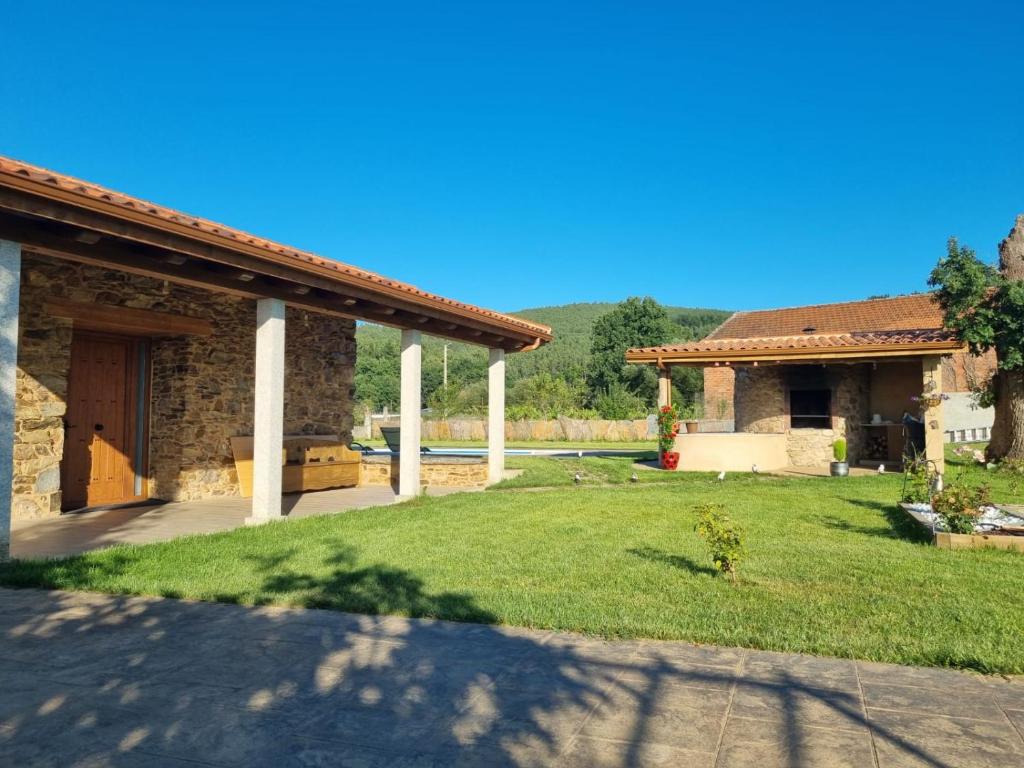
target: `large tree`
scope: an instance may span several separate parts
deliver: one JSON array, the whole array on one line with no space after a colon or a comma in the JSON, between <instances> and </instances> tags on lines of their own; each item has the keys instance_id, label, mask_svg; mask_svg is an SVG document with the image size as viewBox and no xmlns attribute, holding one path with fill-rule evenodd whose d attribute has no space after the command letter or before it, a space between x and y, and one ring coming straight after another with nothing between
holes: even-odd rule
<instances>
[{"instance_id":1,"label":"large tree","mask_svg":"<svg viewBox=\"0 0 1024 768\"><path fill-rule=\"evenodd\" d=\"M592 401L602 394L624 389L649 401L656 391L656 374L650 366L626 365L625 353L628 348L662 345L671 340L676 330L665 309L652 298L631 297L617 305L615 309L598 318L594 324L592 335L591 356L587 378L588 387Z\"/></svg>"},{"instance_id":2,"label":"large tree","mask_svg":"<svg viewBox=\"0 0 1024 768\"><path fill-rule=\"evenodd\" d=\"M995 419L987 452L990 459L1024 458L1024 215L1020 215L1007 238L999 244L999 269L981 261L971 249L960 245L955 237L950 239L946 255L932 271L929 284L937 289L937 298L944 311L946 325L977 355L995 349L998 366L986 393L995 406Z\"/></svg>"}]
</instances>

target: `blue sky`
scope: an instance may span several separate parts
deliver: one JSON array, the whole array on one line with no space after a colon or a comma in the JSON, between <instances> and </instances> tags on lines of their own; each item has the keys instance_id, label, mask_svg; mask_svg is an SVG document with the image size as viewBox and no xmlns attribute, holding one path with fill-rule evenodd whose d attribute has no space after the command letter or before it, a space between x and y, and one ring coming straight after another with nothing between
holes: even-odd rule
<instances>
[{"instance_id":1,"label":"blue sky","mask_svg":"<svg viewBox=\"0 0 1024 768\"><path fill-rule=\"evenodd\" d=\"M1024 55L1020 43L1024 4L1007 2L847 3L522 2L506 3L34 3L4 2L4 70L0 78L0 153L44 165L472 302L501 309L651 295L665 303L737 309L791 305L918 290L953 233L990 259L1024 204Z\"/></svg>"}]
</instances>

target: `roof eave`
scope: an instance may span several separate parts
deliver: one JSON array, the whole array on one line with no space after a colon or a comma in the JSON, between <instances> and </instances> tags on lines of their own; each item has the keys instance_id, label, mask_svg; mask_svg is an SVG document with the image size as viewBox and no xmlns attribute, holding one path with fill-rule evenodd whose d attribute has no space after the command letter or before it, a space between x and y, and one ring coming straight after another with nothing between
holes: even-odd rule
<instances>
[{"instance_id":1,"label":"roof eave","mask_svg":"<svg viewBox=\"0 0 1024 768\"><path fill-rule=\"evenodd\" d=\"M241 238L217 234L186 223L158 217L145 212L141 206L133 207L83 195L15 173L5 172L0 175L0 188L6 188L48 201L146 228L153 231L183 237L201 244L234 252L272 264L304 272L339 283L375 293L382 297L422 307L493 327L496 333L504 332L507 336L522 340L527 347L535 347L550 342L553 336L549 327L503 317L498 313L483 311L438 296L426 295L376 281L359 274L362 270L337 262L326 260L283 246L277 251L247 242ZM123 232L110 231L105 234L123 237ZM46 216L42 211L29 211L35 215ZM193 218L185 214L181 214L182 218ZM264 240L255 236L253 240Z\"/></svg>"},{"instance_id":2,"label":"roof eave","mask_svg":"<svg viewBox=\"0 0 1024 768\"><path fill-rule=\"evenodd\" d=\"M724 363L731 364L811 361L850 360L893 357L910 357L940 354L952 354L966 349L965 345L957 341L921 342L901 344L865 345L835 347L750 350L676 352L641 349L627 350L626 361L631 363L663 365L696 365L705 366Z\"/></svg>"}]
</instances>

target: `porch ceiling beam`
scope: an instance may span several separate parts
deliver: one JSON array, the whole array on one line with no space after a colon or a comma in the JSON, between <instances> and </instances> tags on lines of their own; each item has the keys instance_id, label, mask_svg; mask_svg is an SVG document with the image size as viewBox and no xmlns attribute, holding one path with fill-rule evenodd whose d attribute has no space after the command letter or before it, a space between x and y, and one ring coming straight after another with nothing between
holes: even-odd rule
<instances>
[{"instance_id":1,"label":"porch ceiling beam","mask_svg":"<svg viewBox=\"0 0 1024 768\"><path fill-rule=\"evenodd\" d=\"M187 335L210 336L213 331L212 324L206 319L149 310L92 303L77 302L60 299L51 299L44 302L44 309L52 315L71 319L75 325L86 329L149 336L168 336Z\"/></svg>"},{"instance_id":2,"label":"porch ceiling beam","mask_svg":"<svg viewBox=\"0 0 1024 768\"><path fill-rule=\"evenodd\" d=\"M497 320L493 324L454 304L438 309L435 300L426 297L420 298L399 287L372 282L356 273L348 273L312 261L294 266L285 263L297 257L284 252L277 254L239 238L225 240L224 236L194 228L185 222L160 222L165 228L155 228L149 216L141 211L117 208L115 214L95 211L48 197L40 197L12 187L0 187L0 210L31 216L150 246L292 282L304 284L334 293L342 293L358 299L386 304L405 311L424 315L443 322L458 318L459 325L488 333L500 326L502 332L525 342L533 341L533 331Z\"/></svg>"},{"instance_id":3,"label":"porch ceiling beam","mask_svg":"<svg viewBox=\"0 0 1024 768\"><path fill-rule=\"evenodd\" d=\"M238 269L189 257L171 260L172 254L107 238L95 247L76 241L73 233L59 234L28 225L12 223L0 216L0 236L23 243L27 250L54 257L117 270L251 299L276 298L306 310L402 328L417 327L430 334L470 343L514 349L518 340L510 340L496 334L434 318L417 311L410 311L344 295L339 292L257 274L247 280L239 279Z\"/></svg>"}]
</instances>

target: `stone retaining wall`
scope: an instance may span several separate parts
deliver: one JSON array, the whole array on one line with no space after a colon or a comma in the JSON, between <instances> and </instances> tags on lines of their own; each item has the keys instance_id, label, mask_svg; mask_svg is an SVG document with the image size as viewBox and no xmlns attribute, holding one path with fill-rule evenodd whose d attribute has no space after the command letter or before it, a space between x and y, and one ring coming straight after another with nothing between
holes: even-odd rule
<instances>
[{"instance_id":1,"label":"stone retaining wall","mask_svg":"<svg viewBox=\"0 0 1024 768\"><path fill-rule=\"evenodd\" d=\"M444 487L485 488L488 482L488 465L486 460L473 457L432 457L422 456L420 465L421 487ZM361 469L360 485L383 486L392 486L397 492L399 475L399 458L395 456L364 456Z\"/></svg>"},{"instance_id":2,"label":"stone retaining wall","mask_svg":"<svg viewBox=\"0 0 1024 768\"><path fill-rule=\"evenodd\" d=\"M17 519L58 515L61 507L60 472L72 333L71 320L49 316L42 304L52 298L181 314L209 319L215 329L211 336L168 337L152 340L150 439L150 496L167 500L188 500L239 493L229 442L231 436L253 434L255 302L120 272L32 255L23 256L15 424L13 517ZM355 349L354 322L288 308L287 319L286 378L284 428L287 434L337 434L347 441L351 435Z\"/></svg>"}]
</instances>

